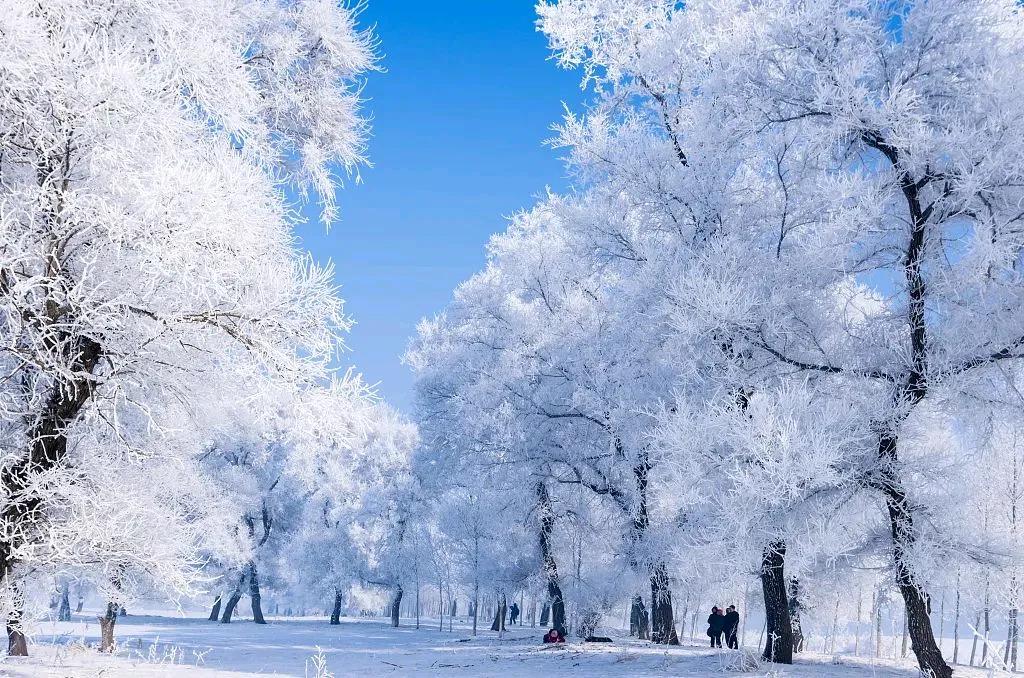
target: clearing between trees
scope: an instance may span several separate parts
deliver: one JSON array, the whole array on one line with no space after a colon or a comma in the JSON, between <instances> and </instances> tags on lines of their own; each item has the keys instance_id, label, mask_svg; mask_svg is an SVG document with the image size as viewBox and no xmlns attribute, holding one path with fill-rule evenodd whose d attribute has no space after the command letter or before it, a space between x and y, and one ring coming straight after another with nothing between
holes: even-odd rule
<instances>
[{"instance_id":1,"label":"clearing between trees","mask_svg":"<svg viewBox=\"0 0 1024 678\"><path fill-rule=\"evenodd\" d=\"M900 660L825 653L808 651L799 655L792 666L776 667L755 662L757 638L748 632L746 648L738 652L714 650L683 638L683 646L666 647L627 637L621 629L615 632L612 643L582 643L572 638L566 646L546 647L540 643L542 629L527 626L511 628L500 639L492 632L473 638L465 618L450 632L436 630L437 620L423 619L420 630L410 627L391 628L388 618L345 617L340 625L326 628L323 618L269 618L269 625L211 623L197 614L186 616L130 615L119 621L119 647L112 656L95 652L101 634L95 614L81 614L71 622L51 622L41 625L30 658L11 658L0 664L0 675L14 678L47 676L60 678L192 676L199 678L222 678L260 675L303 676L503 676L585 675L590 676L756 676L909 678L918 675L913 656ZM956 675L968 678L991 675L987 669L956 667ZM739 668L745 660L750 670Z\"/></svg>"}]
</instances>

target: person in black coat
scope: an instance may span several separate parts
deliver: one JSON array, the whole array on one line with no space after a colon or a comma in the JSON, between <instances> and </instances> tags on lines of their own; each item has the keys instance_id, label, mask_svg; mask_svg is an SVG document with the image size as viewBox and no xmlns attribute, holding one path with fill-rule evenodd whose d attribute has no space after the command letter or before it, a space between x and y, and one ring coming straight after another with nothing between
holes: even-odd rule
<instances>
[{"instance_id":1,"label":"person in black coat","mask_svg":"<svg viewBox=\"0 0 1024 678\"><path fill-rule=\"evenodd\" d=\"M733 649L738 649L738 640L737 636L740 617L734 605L730 605L724 617L725 623L724 632L725 634L727 647Z\"/></svg>"},{"instance_id":2,"label":"person in black coat","mask_svg":"<svg viewBox=\"0 0 1024 678\"><path fill-rule=\"evenodd\" d=\"M725 617L721 609L715 606L707 620L709 627L707 633L711 641L711 647L722 647L722 634L725 629Z\"/></svg>"}]
</instances>

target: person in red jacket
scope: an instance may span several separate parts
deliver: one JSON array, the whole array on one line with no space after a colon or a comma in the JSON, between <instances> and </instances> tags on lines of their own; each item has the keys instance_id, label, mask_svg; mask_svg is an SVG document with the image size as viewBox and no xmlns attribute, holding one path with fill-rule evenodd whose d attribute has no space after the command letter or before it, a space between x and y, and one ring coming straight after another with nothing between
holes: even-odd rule
<instances>
[{"instance_id":1,"label":"person in red jacket","mask_svg":"<svg viewBox=\"0 0 1024 678\"><path fill-rule=\"evenodd\" d=\"M543 643L565 643L565 637L561 634L557 628L552 628L543 638Z\"/></svg>"}]
</instances>

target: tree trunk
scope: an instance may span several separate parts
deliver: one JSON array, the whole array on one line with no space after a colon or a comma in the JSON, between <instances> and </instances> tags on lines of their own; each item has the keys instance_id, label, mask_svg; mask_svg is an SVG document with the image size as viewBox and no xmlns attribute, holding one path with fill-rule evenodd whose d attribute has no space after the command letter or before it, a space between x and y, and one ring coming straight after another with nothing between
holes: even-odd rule
<instances>
[{"instance_id":1,"label":"tree trunk","mask_svg":"<svg viewBox=\"0 0 1024 678\"><path fill-rule=\"evenodd\" d=\"M789 595L788 606L790 617L790 624L792 632L792 652L795 654L803 651L804 647L804 636L802 632L801 619L801 609L800 586L798 578L792 578L789 582Z\"/></svg>"},{"instance_id":2,"label":"tree trunk","mask_svg":"<svg viewBox=\"0 0 1024 678\"><path fill-rule=\"evenodd\" d=\"M978 641L978 630L981 624L981 612L977 612L975 621L971 652L969 663L970 666L974 666Z\"/></svg>"},{"instance_id":3,"label":"tree trunk","mask_svg":"<svg viewBox=\"0 0 1024 678\"><path fill-rule=\"evenodd\" d=\"M922 586L917 580L909 561L909 555L917 541L917 535L909 500L897 475L896 465L897 455L897 441L895 435L884 433L880 436L879 457L884 465L880 487L884 495L890 523L896 580L905 604L907 625L912 647L922 673L933 678L951 678L952 670L945 662L937 645L928 612L927 598Z\"/></svg>"},{"instance_id":4,"label":"tree trunk","mask_svg":"<svg viewBox=\"0 0 1024 678\"><path fill-rule=\"evenodd\" d=\"M944 633L945 617L944 613L945 603L945 590L943 590L942 598L940 600L940 608L939 631L937 639L940 649L943 643Z\"/></svg>"},{"instance_id":5,"label":"tree trunk","mask_svg":"<svg viewBox=\"0 0 1024 678\"><path fill-rule=\"evenodd\" d=\"M397 584L392 598L390 615L392 627L398 627L400 622L400 610L403 594L403 590L401 585Z\"/></svg>"},{"instance_id":6,"label":"tree trunk","mask_svg":"<svg viewBox=\"0 0 1024 678\"><path fill-rule=\"evenodd\" d=\"M651 624L651 639L654 643L673 645L680 645L674 624L674 613L667 569L664 563L659 562L653 567L650 580L652 593Z\"/></svg>"},{"instance_id":7,"label":"tree trunk","mask_svg":"<svg viewBox=\"0 0 1024 678\"><path fill-rule=\"evenodd\" d=\"M501 593L499 598L495 613L494 619L491 626L491 631L503 632L505 629L505 619L507 612L507 602L505 594Z\"/></svg>"},{"instance_id":8,"label":"tree trunk","mask_svg":"<svg viewBox=\"0 0 1024 678\"><path fill-rule=\"evenodd\" d=\"M69 598L70 594L70 586L66 581L62 585L60 601L58 612L58 621L71 621L71 611Z\"/></svg>"},{"instance_id":9,"label":"tree trunk","mask_svg":"<svg viewBox=\"0 0 1024 678\"><path fill-rule=\"evenodd\" d=\"M11 594L11 601L12 609L8 617L6 626L8 638L8 656L28 656L27 641L24 634L23 621L24 599L19 589L12 589Z\"/></svg>"},{"instance_id":10,"label":"tree trunk","mask_svg":"<svg viewBox=\"0 0 1024 678\"><path fill-rule=\"evenodd\" d=\"M266 624L262 610L261 603L261 596L257 568L255 561L251 560L248 565L249 575L249 591L254 624Z\"/></svg>"},{"instance_id":11,"label":"tree trunk","mask_svg":"<svg viewBox=\"0 0 1024 678\"><path fill-rule=\"evenodd\" d=\"M679 641L674 624L674 614L668 572L666 562L656 557L653 562L648 561L648 570L652 595L650 619L651 625L650 638L654 643L678 645ZM633 468L637 497L637 505L633 516L632 535L634 549L638 548L644 540L648 530L650 518L647 500L650 472L652 467L646 448L642 448L639 459ZM620 440L616 440L616 446L621 452L622 446Z\"/></svg>"},{"instance_id":12,"label":"tree trunk","mask_svg":"<svg viewBox=\"0 0 1024 678\"><path fill-rule=\"evenodd\" d=\"M875 650L875 658L880 658L881 656L882 619L881 612L881 590L875 591L874 620Z\"/></svg>"},{"instance_id":13,"label":"tree trunk","mask_svg":"<svg viewBox=\"0 0 1024 678\"><path fill-rule=\"evenodd\" d=\"M17 622L13 625L9 622L7 626L8 643L8 656L15 657L21 657L28 656L27 643L26 637L21 629L20 622Z\"/></svg>"},{"instance_id":14,"label":"tree trunk","mask_svg":"<svg viewBox=\"0 0 1024 678\"><path fill-rule=\"evenodd\" d=\"M1004 654L1003 661L1004 667L1012 672L1016 671L1017 644L1018 626L1018 609L1015 607L1011 607L1008 612L1007 642L1004 648ZM1011 588L1015 587L1011 582Z\"/></svg>"},{"instance_id":15,"label":"tree trunk","mask_svg":"<svg viewBox=\"0 0 1024 678\"><path fill-rule=\"evenodd\" d=\"M12 591L20 584L11 581L17 564L12 554L27 534L31 534L35 530L25 528L30 525L37 528L45 523L41 510L42 497L32 489L36 480L40 475L65 465L67 455L67 429L77 418L92 394L93 386L92 374L103 354L100 345L90 338L62 336L73 353L68 372L76 376L70 381L59 379L52 387L44 408L28 433L29 445L25 458L0 466L0 485L5 489L5 503L0 515L0 521L6 528L0 538L0 587ZM9 656L27 656L27 648L21 628L21 617L8 619ZM63 330L55 330L55 334L63 334Z\"/></svg>"},{"instance_id":16,"label":"tree trunk","mask_svg":"<svg viewBox=\"0 0 1024 678\"><path fill-rule=\"evenodd\" d=\"M685 637L686 632L686 628L689 611L689 606L690 600L688 595L685 601L682 613L680 616L680 622L679 637Z\"/></svg>"},{"instance_id":17,"label":"tree trunk","mask_svg":"<svg viewBox=\"0 0 1024 678\"><path fill-rule=\"evenodd\" d=\"M219 619L222 603L222 597L219 593L215 598L212 608L211 612L207 620L215 622Z\"/></svg>"},{"instance_id":18,"label":"tree trunk","mask_svg":"<svg viewBox=\"0 0 1024 678\"><path fill-rule=\"evenodd\" d=\"M245 580L245 575L241 575L237 584L224 607L223 613L220 622L226 624L231 622L234 611L242 596L243 588Z\"/></svg>"},{"instance_id":19,"label":"tree trunk","mask_svg":"<svg viewBox=\"0 0 1024 678\"><path fill-rule=\"evenodd\" d=\"M444 607L445 609L443 590L443 584L440 580L438 583L438 590L439 596L438 600L439 622L439 631L443 631L444 627Z\"/></svg>"},{"instance_id":20,"label":"tree trunk","mask_svg":"<svg viewBox=\"0 0 1024 678\"><path fill-rule=\"evenodd\" d=\"M114 631L119 609L119 605L113 602L108 602L105 614L99 618L101 633L101 637L100 652L107 653L113 653L115 648L114 635Z\"/></svg>"},{"instance_id":21,"label":"tree trunk","mask_svg":"<svg viewBox=\"0 0 1024 678\"><path fill-rule=\"evenodd\" d=\"M986 662L988 650L988 643L990 635L991 627L990 623L991 619L990 610L990 595L988 578L986 575L983 616L984 624L984 630L980 663L983 667Z\"/></svg>"},{"instance_id":22,"label":"tree trunk","mask_svg":"<svg viewBox=\"0 0 1024 678\"><path fill-rule=\"evenodd\" d=\"M766 639L762 656L764 660L777 663L792 664L793 635L789 611L784 570L784 562L786 546L784 541L779 540L771 543L765 548L762 557L761 577L766 615Z\"/></svg>"},{"instance_id":23,"label":"tree trunk","mask_svg":"<svg viewBox=\"0 0 1024 678\"><path fill-rule=\"evenodd\" d=\"M555 518L549 494L545 483L541 481L537 486L538 511L540 520L540 530L539 537L544 574L546 581L548 598L550 602L551 626L557 629L561 635L565 635L565 624L566 616L563 595L560 587L558 571L553 551L552 540ZM542 625L546 624L542 617Z\"/></svg>"},{"instance_id":24,"label":"tree trunk","mask_svg":"<svg viewBox=\"0 0 1024 678\"><path fill-rule=\"evenodd\" d=\"M857 611L855 631L855 639L854 656L859 656L859 648L860 632L862 617L863 590L861 585L858 590L858 596Z\"/></svg>"},{"instance_id":25,"label":"tree trunk","mask_svg":"<svg viewBox=\"0 0 1024 678\"><path fill-rule=\"evenodd\" d=\"M540 618L540 625L545 628L548 625L550 616L550 606L549 601L545 600L542 607Z\"/></svg>"},{"instance_id":26,"label":"tree trunk","mask_svg":"<svg viewBox=\"0 0 1024 678\"><path fill-rule=\"evenodd\" d=\"M838 618L840 606L840 597L837 593L832 624L831 635L831 640L829 653L834 655L835 654L838 629Z\"/></svg>"},{"instance_id":27,"label":"tree trunk","mask_svg":"<svg viewBox=\"0 0 1024 678\"><path fill-rule=\"evenodd\" d=\"M334 601L329 623L332 625L340 625L340 621L343 599L343 595L341 590L336 588L335 593Z\"/></svg>"},{"instance_id":28,"label":"tree trunk","mask_svg":"<svg viewBox=\"0 0 1024 678\"><path fill-rule=\"evenodd\" d=\"M903 621L901 647L901 657L905 658L907 654L908 628L908 616L905 612Z\"/></svg>"},{"instance_id":29,"label":"tree trunk","mask_svg":"<svg viewBox=\"0 0 1024 678\"><path fill-rule=\"evenodd\" d=\"M745 632L747 619L749 615L750 605L750 581L748 579L745 585L744 596L744 608L742 616L740 635L739 643L740 647L745 649L746 645L746 636ZM691 630L691 637L693 635Z\"/></svg>"},{"instance_id":30,"label":"tree trunk","mask_svg":"<svg viewBox=\"0 0 1024 678\"><path fill-rule=\"evenodd\" d=\"M957 573L954 618L953 624L954 638L952 664L956 665L958 661L959 649L959 634L960 608L961 599L960 592L960 572L958 568Z\"/></svg>"},{"instance_id":31,"label":"tree trunk","mask_svg":"<svg viewBox=\"0 0 1024 678\"><path fill-rule=\"evenodd\" d=\"M1019 631L1019 609L1015 607L1010 610L1010 628L1009 639L1010 649L1008 667L1011 672L1016 672L1017 668L1018 645Z\"/></svg>"},{"instance_id":32,"label":"tree trunk","mask_svg":"<svg viewBox=\"0 0 1024 678\"><path fill-rule=\"evenodd\" d=\"M479 592L479 584L478 580L474 580L474 595L472 605L472 617L473 621L472 632L473 636L477 636L478 620Z\"/></svg>"},{"instance_id":33,"label":"tree trunk","mask_svg":"<svg viewBox=\"0 0 1024 678\"><path fill-rule=\"evenodd\" d=\"M900 150L878 133L862 134L862 141L882 154L891 164L898 177L898 182L907 204L910 227L902 264L908 298L906 307L909 345L909 371L893 393L893 411L900 413L879 436L878 452L879 472L871 484L883 494L890 522L895 578L905 605L909 636L921 672L931 678L951 678L952 670L945 662L937 645L930 621L924 588L914 573L909 559L919 538L910 502L900 476L897 439L899 426L912 409L924 399L928 392L929 351L926 286L924 264L927 231L932 209L923 207L921 182L904 165Z\"/></svg>"}]
</instances>

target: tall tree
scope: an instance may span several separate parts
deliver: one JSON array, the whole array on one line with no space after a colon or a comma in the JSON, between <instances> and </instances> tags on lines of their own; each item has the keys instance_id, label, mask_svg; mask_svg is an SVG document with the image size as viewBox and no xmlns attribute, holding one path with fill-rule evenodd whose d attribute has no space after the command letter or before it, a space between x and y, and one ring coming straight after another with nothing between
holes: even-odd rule
<instances>
[{"instance_id":1,"label":"tall tree","mask_svg":"<svg viewBox=\"0 0 1024 678\"><path fill-rule=\"evenodd\" d=\"M334 213L335 165L355 169L362 161L364 124L358 115L358 76L373 65L370 36L356 29L353 11L317 1L253 1L129 4L16 1L7 4L0 20L0 130L0 331L4 337L1 434L6 451L0 475L5 492L0 510L0 580L13 597L8 629L12 654L24 654L19 598L29 554L51 553L44 566L57 567L65 547L47 543L62 531L50 529L62 510L49 499L63 487L98 482L82 474L105 468L84 459L89 441L106 438L116 446L102 449L108 468L120 469L145 457L187 457L186 447L155 443L140 456L141 432L173 432L191 407L161 408L164 402L189 403L188 393L209 393L213 384L222 383L221 395L242 376L297 382L321 376L347 324L327 271L305 263L294 248L282 188L313 189L328 220ZM76 516L85 531L117 514L109 505L136 494L123 488L94 511ZM108 555L118 567L130 567L148 556L144 546ZM135 471L120 475L121 482L158 477ZM183 572L188 558L177 558Z\"/></svg>"},{"instance_id":2,"label":"tall tree","mask_svg":"<svg viewBox=\"0 0 1024 678\"><path fill-rule=\"evenodd\" d=\"M937 676L950 676L931 629L917 551L927 528L915 514L917 487L903 457L917 443L911 431L916 417L935 400L1022 356L1020 285L1020 146L1021 102L1011 92L1018 88L1021 21L1016 3L1001 0L978 3L848 2L751 4L567 1L541 7L544 26L564 63L585 65L587 77L619 90L584 121L569 120L565 137L580 162L606 176L644 175L651 194L666 197L651 208L682 225L699 248L676 258L684 267L673 279L677 323L707 341L728 340L738 368L779 375L796 373L861 398L862 426L874 429L873 455L861 459L860 481L883 500L897 582L906 609L910 639L922 670ZM842 313L825 290L847 297ZM644 107L631 110L627 93L638 95ZM855 324L847 309L860 306Z\"/></svg>"}]
</instances>

